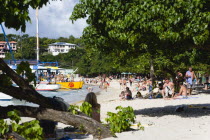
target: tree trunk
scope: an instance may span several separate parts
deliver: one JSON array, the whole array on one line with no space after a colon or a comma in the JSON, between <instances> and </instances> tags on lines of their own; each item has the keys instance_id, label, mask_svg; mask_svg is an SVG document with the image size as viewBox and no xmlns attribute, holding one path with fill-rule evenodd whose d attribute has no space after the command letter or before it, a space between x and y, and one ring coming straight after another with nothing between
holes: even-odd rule
<instances>
[{"instance_id":1,"label":"tree trunk","mask_svg":"<svg viewBox=\"0 0 210 140\"><path fill-rule=\"evenodd\" d=\"M154 70L154 63L152 57L150 60L150 78L153 84L154 84L154 79L155 81L154 77L155 79Z\"/></svg>"},{"instance_id":2,"label":"tree trunk","mask_svg":"<svg viewBox=\"0 0 210 140\"><path fill-rule=\"evenodd\" d=\"M11 86L7 87L0 87L0 92L2 92L15 98L20 99L26 100L26 101L35 103L45 108L50 108L58 110L66 110L66 104L55 99L51 98L45 97L37 92L34 88L29 85L25 80L11 69L10 68L3 60L3 59L0 58L0 70L1 70L6 73L6 75L10 77L19 87L15 87Z\"/></svg>"},{"instance_id":3,"label":"tree trunk","mask_svg":"<svg viewBox=\"0 0 210 140\"><path fill-rule=\"evenodd\" d=\"M19 115L22 117L30 117L38 119L49 120L54 121L61 122L65 124L74 126L78 128L80 128L82 125L86 132L88 132L91 134L93 134L94 138L100 139L103 138L111 137L113 136L109 129L100 123L93 119L86 116L76 115L74 115L68 112L59 111L51 109L41 108L32 107L22 106L10 106L6 107L0 107L0 113L1 111L0 118L6 119L7 117L6 113L15 109L21 113Z\"/></svg>"}]
</instances>

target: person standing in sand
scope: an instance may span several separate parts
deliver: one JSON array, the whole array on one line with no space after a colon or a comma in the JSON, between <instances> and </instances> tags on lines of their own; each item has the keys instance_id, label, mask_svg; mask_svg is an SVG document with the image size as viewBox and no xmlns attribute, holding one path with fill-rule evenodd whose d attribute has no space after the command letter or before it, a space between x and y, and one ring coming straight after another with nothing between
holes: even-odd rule
<instances>
[{"instance_id":1,"label":"person standing in sand","mask_svg":"<svg viewBox=\"0 0 210 140\"><path fill-rule=\"evenodd\" d=\"M123 89L125 89L127 85L127 83L126 79L123 79Z\"/></svg>"},{"instance_id":2,"label":"person standing in sand","mask_svg":"<svg viewBox=\"0 0 210 140\"><path fill-rule=\"evenodd\" d=\"M119 80L120 88L121 90L122 84L122 79Z\"/></svg>"},{"instance_id":3,"label":"person standing in sand","mask_svg":"<svg viewBox=\"0 0 210 140\"><path fill-rule=\"evenodd\" d=\"M185 75L187 84L188 92L189 95L191 95L192 89L193 81L196 77L194 71L193 72L192 67L189 67L189 70L187 71Z\"/></svg>"},{"instance_id":4,"label":"person standing in sand","mask_svg":"<svg viewBox=\"0 0 210 140\"><path fill-rule=\"evenodd\" d=\"M107 90L108 86L109 86L107 81L105 81L104 84L104 88L107 93Z\"/></svg>"},{"instance_id":5,"label":"person standing in sand","mask_svg":"<svg viewBox=\"0 0 210 140\"><path fill-rule=\"evenodd\" d=\"M100 104L97 103L97 99L95 93L93 92L91 92L87 94L85 100L85 102L87 102L92 105L92 118L97 121L100 122L100 106L101 108Z\"/></svg>"},{"instance_id":6,"label":"person standing in sand","mask_svg":"<svg viewBox=\"0 0 210 140\"><path fill-rule=\"evenodd\" d=\"M171 81L167 78L165 80L165 84L163 86L162 94L163 98L167 98L169 95L170 94L173 98L174 94L174 86L173 82L169 82Z\"/></svg>"}]
</instances>

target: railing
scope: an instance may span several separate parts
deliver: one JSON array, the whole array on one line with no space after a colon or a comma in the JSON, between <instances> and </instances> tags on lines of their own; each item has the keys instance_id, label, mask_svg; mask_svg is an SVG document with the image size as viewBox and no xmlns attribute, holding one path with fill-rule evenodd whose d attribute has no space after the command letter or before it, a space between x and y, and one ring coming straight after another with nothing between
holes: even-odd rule
<instances>
[{"instance_id":1,"label":"railing","mask_svg":"<svg viewBox=\"0 0 210 140\"><path fill-rule=\"evenodd\" d=\"M23 61L26 62L24 61L28 61L30 65L35 65L50 66L58 66L58 62L38 62L37 64L37 60L31 60L23 59L21 60L14 60L16 61L10 60L4 60L6 64L7 62L8 65L12 65L19 64Z\"/></svg>"}]
</instances>

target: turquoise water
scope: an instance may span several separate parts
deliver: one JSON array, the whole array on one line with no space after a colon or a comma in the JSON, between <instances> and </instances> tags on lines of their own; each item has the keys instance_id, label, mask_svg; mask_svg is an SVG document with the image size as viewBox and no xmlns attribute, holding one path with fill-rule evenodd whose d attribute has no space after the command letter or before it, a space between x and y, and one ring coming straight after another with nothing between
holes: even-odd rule
<instances>
[{"instance_id":1,"label":"turquoise water","mask_svg":"<svg viewBox=\"0 0 210 140\"><path fill-rule=\"evenodd\" d=\"M44 96L49 97L54 97L54 96L63 98L65 102L69 103L70 104L78 102L85 99L86 96L88 92L89 91L85 88L87 88L87 85L84 85L82 89L76 90L67 90L51 91L37 91ZM0 101L0 106L17 105L21 105L34 106L38 106L38 105L24 101L21 101L13 98L11 101ZM99 92L100 90L101 89L97 86L92 86L93 88L93 92Z\"/></svg>"}]
</instances>

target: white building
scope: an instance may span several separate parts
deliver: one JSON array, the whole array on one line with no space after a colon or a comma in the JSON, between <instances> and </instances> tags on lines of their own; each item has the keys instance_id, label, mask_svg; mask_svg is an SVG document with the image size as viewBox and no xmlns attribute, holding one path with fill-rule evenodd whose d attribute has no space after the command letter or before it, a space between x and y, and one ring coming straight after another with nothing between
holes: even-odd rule
<instances>
[{"instance_id":1,"label":"white building","mask_svg":"<svg viewBox=\"0 0 210 140\"><path fill-rule=\"evenodd\" d=\"M51 52L53 56L58 55L60 53L68 53L70 49L74 49L78 46L75 44L68 43L62 42L55 42L57 43L49 44L48 47L48 51L50 54Z\"/></svg>"},{"instance_id":2,"label":"white building","mask_svg":"<svg viewBox=\"0 0 210 140\"><path fill-rule=\"evenodd\" d=\"M9 46L6 41L0 41L0 58L5 58L6 51L7 52L11 51L9 50ZM10 43L10 48L11 46L12 51L16 52L17 50L17 42L13 41L8 42Z\"/></svg>"}]
</instances>

